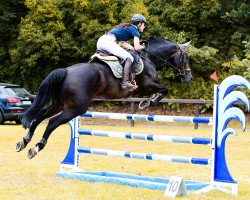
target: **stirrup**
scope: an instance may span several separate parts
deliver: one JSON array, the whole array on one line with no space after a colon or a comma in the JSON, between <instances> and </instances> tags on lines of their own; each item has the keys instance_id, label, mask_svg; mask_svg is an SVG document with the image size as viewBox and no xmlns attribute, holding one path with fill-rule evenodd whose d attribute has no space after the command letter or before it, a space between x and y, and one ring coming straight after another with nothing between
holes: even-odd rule
<instances>
[{"instance_id":1,"label":"stirrup","mask_svg":"<svg viewBox=\"0 0 250 200\"><path fill-rule=\"evenodd\" d=\"M135 89L139 86L133 84L129 81L125 81L127 82L122 82L121 84L121 88L124 89L131 89L129 90L134 89Z\"/></svg>"}]
</instances>

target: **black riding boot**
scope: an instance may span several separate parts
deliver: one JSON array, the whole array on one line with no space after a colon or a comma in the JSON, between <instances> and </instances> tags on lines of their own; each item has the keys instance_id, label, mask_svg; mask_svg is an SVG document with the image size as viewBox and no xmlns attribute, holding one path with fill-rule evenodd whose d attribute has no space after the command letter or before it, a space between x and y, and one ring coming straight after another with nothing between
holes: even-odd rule
<instances>
[{"instance_id":1,"label":"black riding boot","mask_svg":"<svg viewBox=\"0 0 250 200\"><path fill-rule=\"evenodd\" d=\"M122 89L136 89L138 86L131 83L130 80L130 72L132 65L132 64L131 60L127 59L125 65L123 69L123 76L121 86Z\"/></svg>"}]
</instances>

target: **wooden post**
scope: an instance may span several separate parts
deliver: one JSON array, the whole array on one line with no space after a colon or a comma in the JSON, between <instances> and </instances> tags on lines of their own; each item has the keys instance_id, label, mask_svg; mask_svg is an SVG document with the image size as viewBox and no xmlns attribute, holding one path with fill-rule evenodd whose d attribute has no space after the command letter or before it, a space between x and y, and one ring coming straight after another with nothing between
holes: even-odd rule
<instances>
[{"instance_id":1,"label":"wooden post","mask_svg":"<svg viewBox=\"0 0 250 200\"><path fill-rule=\"evenodd\" d=\"M131 114L133 114L135 113L135 102L133 101L131 101L131 108L130 106L131 110L130 108ZM135 123L133 119L131 122L131 128L132 126L133 128Z\"/></svg>"},{"instance_id":2,"label":"wooden post","mask_svg":"<svg viewBox=\"0 0 250 200\"><path fill-rule=\"evenodd\" d=\"M198 117L199 115L199 105L197 102L195 105L195 116ZM194 129L198 129L198 123L195 123L194 125Z\"/></svg>"}]
</instances>

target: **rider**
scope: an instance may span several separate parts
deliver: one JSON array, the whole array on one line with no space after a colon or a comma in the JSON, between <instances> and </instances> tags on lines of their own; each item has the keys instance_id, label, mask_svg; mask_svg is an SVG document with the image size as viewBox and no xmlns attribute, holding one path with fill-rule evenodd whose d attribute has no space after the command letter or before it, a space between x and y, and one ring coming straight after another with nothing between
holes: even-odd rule
<instances>
[{"instance_id":1,"label":"rider","mask_svg":"<svg viewBox=\"0 0 250 200\"><path fill-rule=\"evenodd\" d=\"M123 23L118 25L107 33L99 38L97 42L97 49L99 50L103 50L120 58L126 61L125 64L123 71L123 76L121 86L122 89L134 89L138 87L137 85L133 85L130 80L130 72L132 64L134 60L133 56L128 52L124 49L139 51L140 51L145 48L144 46L140 45L140 32L143 32L145 27L146 19L143 15L139 14L135 14L131 19L131 23ZM133 39L133 42L134 46L133 46L126 42L131 39ZM116 43L116 42L120 42L122 43L122 47Z\"/></svg>"}]
</instances>

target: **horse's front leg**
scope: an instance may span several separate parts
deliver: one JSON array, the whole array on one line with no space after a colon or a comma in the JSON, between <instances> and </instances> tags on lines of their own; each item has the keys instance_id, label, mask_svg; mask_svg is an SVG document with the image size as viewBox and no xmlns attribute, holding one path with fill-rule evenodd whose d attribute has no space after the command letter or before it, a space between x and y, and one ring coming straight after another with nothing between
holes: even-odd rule
<instances>
[{"instance_id":1,"label":"horse's front leg","mask_svg":"<svg viewBox=\"0 0 250 200\"><path fill-rule=\"evenodd\" d=\"M161 100L162 99L165 97L168 92L168 89L164 86L159 84L157 87L158 91L159 92L154 93L151 98L152 98L150 102L150 105L155 106L157 106Z\"/></svg>"},{"instance_id":2,"label":"horse's front leg","mask_svg":"<svg viewBox=\"0 0 250 200\"><path fill-rule=\"evenodd\" d=\"M152 94L152 96L148 99L145 100L141 102L140 101L139 108L142 109L146 107L149 107L150 105L154 106L158 105L162 98L164 98L168 92L168 90L165 86L160 84L159 81L154 81L156 82L151 82L145 85L145 90L146 90L148 94Z\"/></svg>"}]
</instances>

